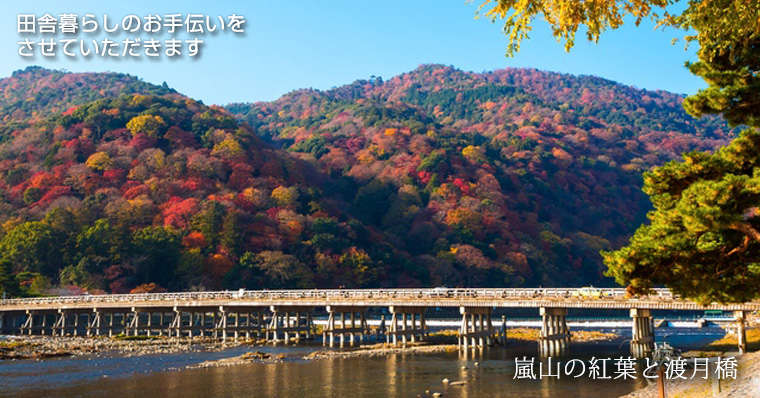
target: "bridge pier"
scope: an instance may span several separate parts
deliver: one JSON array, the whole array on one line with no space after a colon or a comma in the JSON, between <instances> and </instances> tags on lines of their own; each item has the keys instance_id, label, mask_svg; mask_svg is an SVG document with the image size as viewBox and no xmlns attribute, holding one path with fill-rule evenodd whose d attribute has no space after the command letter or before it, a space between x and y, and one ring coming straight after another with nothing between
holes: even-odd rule
<instances>
[{"instance_id":1,"label":"bridge pier","mask_svg":"<svg viewBox=\"0 0 760 398\"><path fill-rule=\"evenodd\" d=\"M630 315L633 320L632 333L632 337L630 346L632 356L637 359L641 359L650 355L654 348L654 325L651 310L634 308L630 310Z\"/></svg>"},{"instance_id":2,"label":"bridge pier","mask_svg":"<svg viewBox=\"0 0 760 398\"><path fill-rule=\"evenodd\" d=\"M90 335L94 329L96 335L107 334L110 338L115 334L123 333L126 334L127 314L123 309L117 309L97 308L93 310L95 316L91 323L90 323L88 332ZM122 314L118 323L117 321L117 314Z\"/></svg>"},{"instance_id":3,"label":"bridge pier","mask_svg":"<svg viewBox=\"0 0 760 398\"><path fill-rule=\"evenodd\" d=\"M542 357L553 357L565 355L569 349L570 335L566 320L567 312L567 308L549 308L541 307L540 312L542 319L542 326L539 343L539 352Z\"/></svg>"},{"instance_id":4,"label":"bridge pier","mask_svg":"<svg viewBox=\"0 0 760 398\"><path fill-rule=\"evenodd\" d=\"M418 339L421 341L427 336L428 332L425 316L426 307L389 306L389 311L392 315L390 329L386 337L388 344L392 340L393 344L397 345L400 340L403 345L406 345L408 340L415 343ZM399 328L399 321L401 321L401 328Z\"/></svg>"},{"instance_id":5,"label":"bridge pier","mask_svg":"<svg viewBox=\"0 0 760 398\"><path fill-rule=\"evenodd\" d=\"M42 335L51 334L53 333L52 324L48 325L48 320L49 316L57 314L57 311L51 310L26 310L26 318L20 328L20 334L26 334L31 335L38 334ZM35 320L39 320L39 322L35 322Z\"/></svg>"},{"instance_id":6,"label":"bridge pier","mask_svg":"<svg viewBox=\"0 0 760 398\"><path fill-rule=\"evenodd\" d=\"M746 311L734 311L734 316L736 320L737 324L737 332L738 348L741 356L747 353L746 323Z\"/></svg>"},{"instance_id":7,"label":"bridge pier","mask_svg":"<svg viewBox=\"0 0 760 398\"><path fill-rule=\"evenodd\" d=\"M458 335L458 346L466 350L469 348L482 348L487 345L491 345L493 330L491 319L492 308L488 307L467 307L461 306L460 313L462 316L461 326Z\"/></svg>"},{"instance_id":8,"label":"bridge pier","mask_svg":"<svg viewBox=\"0 0 760 398\"><path fill-rule=\"evenodd\" d=\"M89 316L91 309L59 309L56 320L51 329L52 335L58 334L61 336L65 336L69 333L74 336L78 336L80 331L86 334L87 327L81 328L80 319L82 315L87 315L89 320Z\"/></svg>"},{"instance_id":9,"label":"bridge pier","mask_svg":"<svg viewBox=\"0 0 760 398\"><path fill-rule=\"evenodd\" d=\"M168 332L169 336L176 333L176 337L183 337L187 331L187 337L191 338L195 336L206 337L208 336L213 337L217 334L216 325L217 312L220 310L220 306L174 306L173 309L174 316L168 327ZM211 322L209 322L208 314L212 314Z\"/></svg>"},{"instance_id":10,"label":"bridge pier","mask_svg":"<svg viewBox=\"0 0 760 398\"><path fill-rule=\"evenodd\" d=\"M329 315L327 324L323 331L323 346L329 343L329 347L334 347L336 334L339 338L340 347L344 346L346 336L349 336L349 345L354 346L355 342L355 337L358 337L358 343L361 344L365 340L368 329L366 318L367 307L343 306L337 306L327 305L326 309ZM340 320L340 327L336 326L336 313ZM350 322L347 325L347 317Z\"/></svg>"},{"instance_id":11,"label":"bridge pier","mask_svg":"<svg viewBox=\"0 0 760 398\"><path fill-rule=\"evenodd\" d=\"M310 339L311 337L312 318L311 314L313 307L295 306L273 306L269 306L272 315L269 327L266 330L266 337L267 341L277 342L282 341L288 343L292 337L298 342L301 338ZM279 338L282 332L282 340ZM270 332L272 337L270 340Z\"/></svg>"},{"instance_id":12,"label":"bridge pier","mask_svg":"<svg viewBox=\"0 0 760 398\"><path fill-rule=\"evenodd\" d=\"M264 313L268 307L229 306L220 306L220 312L221 316L217 324L217 328L222 334L222 339L225 340L230 337L236 340L241 338L250 339L253 334L256 337L261 337L265 331L266 327L264 320ZM310 324L311 313L306 313Z\"/></svg>"}]
</instances>

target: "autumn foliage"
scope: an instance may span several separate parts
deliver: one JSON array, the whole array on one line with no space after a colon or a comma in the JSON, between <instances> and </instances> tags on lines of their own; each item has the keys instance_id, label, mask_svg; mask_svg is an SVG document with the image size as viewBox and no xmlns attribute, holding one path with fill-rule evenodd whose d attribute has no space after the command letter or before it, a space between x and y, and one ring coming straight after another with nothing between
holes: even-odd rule
<instances>
[{"instance_id":1,"label":"autumn foliage","mask_svg":"<svg viewBox=\"0 0 760 398\"><path fill-rule=\"evenodd\" d=\"M327 91L301 90L273 102L212 107L124 75L73 75L33 68L0 81L7 98L0 98L5 135L0 150L0 270L23 282L22 295L65 284L118 293L164 288L169 290L239 288L418 286L538 286L613 283L603 277L599 251L625 241L651 207L641 188L641 172L692 149L711 149L728 141L735 134L717 117L696 121L681 111L681 96L631 88L593 77L577 77L513 68L482 74L432 64L386 81L376 78ZM16 90L36 86L32 104L23 101ZM40 86L55 87L56 95Z\"/></svg>"}]
</instances>

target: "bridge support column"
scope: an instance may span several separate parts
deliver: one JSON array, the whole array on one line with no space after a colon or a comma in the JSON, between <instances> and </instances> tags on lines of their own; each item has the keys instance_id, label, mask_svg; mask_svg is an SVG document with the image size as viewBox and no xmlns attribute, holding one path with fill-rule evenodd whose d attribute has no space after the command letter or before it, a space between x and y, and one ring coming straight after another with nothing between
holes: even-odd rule
<instances>
[{"instance_id":1,"label":"bridge support column","mask_svg":"<svg viewBox=\"0 0 760 398\"><path fill-rule=\"evenodd\" d=\"M355 338L358 337L359 345L364 341L369 329L366 320L366 315L367 307L343 306L335 306L329 305L326 307L328 314L328 320L327 324L323 330L323 345L327 345L329 339L329 347L334 347L335 341L335 337L338 336L340 340L340 346L343 347L345 342L345 337L349 337L349 342L352 347L355 343ZM340 325L338 326L336 320L336 313L340 319Z\"/></svg>"},{"instance_id":2,"label":"bridge support column","mask_svg":"<svg viewBox=\"0 0 760 398\"><path fill-rule=\"evenodd\" d=\"M380 323L378 328L376 332L376 337L378 342L381 341L387 337L387 333L386 320L385 315L381 315Z\"/></svg>"},{"instance_id":3,"label":"bridge support column","mask_svg":"<svg viewBox=\"0 0 760 398\"><path fill-rule=\"evenodd\" d=\"M160 327L159 332L159 336L164 336L165 331L166 333L165 316L166 312L165 311L161 311L159 315L159 321Z\"/></svg>"},{"instance_id":4,"label":"bridge support column","mask_svg":"<svg viewBox=\"0 0 760 398\"><path fill-rule=\"evenodd\" d=\"M413 342L417 340L424 340L428 333L427 325L424 315L426 307L412 307L390 306L389 311L392 315L390 329L388 333L388 339L392 338L393 344L397 345L400 339L403 345L406 345L408 339ZM414 320L419 314L419 324ZM401 320L401 326L399 329L399 320ZM409 322L407 322L407 316L409 316Z\"/></svg>"},{"instance_id":5,"label":"bridge support column","mask_svg":"<svg viewBox=\"0 0 760 398\"><path fill-rule=\"evenodd\" d=\"M113 336L114 324L115 313L110 313L108 317L109 318L108 323L108 336L111 337Z\"/></svg>"},{"instance_id":6,"label":"bridge support column","mask_svg":"<svg viewBox=\"0 0 760 398\"><path fill-rule=\"evenodd\" d=\"M737 324L737 332L738 348L741 356L747 353L746 323L746 311L734 311L734 316L736 320Z\"/></svg>"},{"instance_id":7,"label":"bridge support column","mask_svg":"<svg viewBox=\"0 0 760 398\"><path fill-rule=\"evenodd\" d=\"M140 318L141 312L139 312L135 309L131 312L132 317L126 329L126 333L125 334L129 335L138 336L140 327Z\"/></svg>"},{"instance_id":8,"label":"bridge support column","mask_svg":"<svg viewBox=\"0 0 760 398\"><path fill-rule=\"evenodd\" d=\"M56 320L53 327L53 335L57 334L61 336L65 336L66 332L67 322L67 313L61 309L57 315Z\"/></svg>"},{"instance_id":9,"label":"bridge support column","mask_svg":"<svg viewBox=\"0 0 760 398\"><path fill-rule=\"evenodd\" d=\"M491 313L492 309L489 307L467 307L461 306L460 313L462 316L461 326L458 335L458 344L460 348L468 349L469 348L482 348L486 345L491 345L493 330L491 319Z\"/></svg>"},{"instance_id":10,"label":"bridge support column","mask_svg":"<svg viewBox=\"0 0 760 398\"><path fill-rule=\"evenodd\" d=\"M282 333L285 343L289 342L291 335L296 341L300 341L301 337L305 338L310 337L311 327L311 317L309 314L313 309L312 307L294 306L271 306L270 309L272 316L269 326L266 332L267 340L271 340L269 334L271 330L272 336L271 342L280 342L280 333Z\"/></svg>"},{"instance_id":11,"label":"bridge support column","mask_svg":"<svg viewBox=\"0 0 760 398\"><path fill-rule=\"evenodd\" d=\"M219 319L216 327L215 334L221 331L223 341L226 341L227 339L228 315L229 317L231 315L226 311L224 306L220 306L219 313ZM237 332L235 329L234 335L237 336Z\"/></svg>"},{"instance_id":12,"label":"bridge support column","mask_svg":"<svg viewBox=\"0 0 760 398\"><path fill-rule=\"evenodd\" d=\"M94 330L94 335L100 336L101 330L101 322L102 320L101 313L96 309L93 310L94 315L92 319L88 324L87 329L87 336L91 336Z\"/></svg>"},{"instance_id":13,"label":"bridge support column","mask_svg":"<svg viewBox=\"0 0 760 398\"><path fill-rule=\"evenodd\" d=\"M183 313L175 308L174 312L174 316L169 326L168 333L169 337L176 336L177 338L181 337L182 333L182 317Z\"/></svg>"},{"instance_id":14,"label":"bridge support column","mask_svg":"<svg viewBox=\"0 0 760 398\"><path fill-rule=\"evenodd\" d=\"M549 308L541 307L540 312L542 319L542 326L539 343L539 349L541 357L555 357L565 355L569 348L570 334L566 320L567 308Z\"/></svg>"},{"instance_id":15,"label":"bridge support column","mask_svg":"<svg viewBox=\"0 0 760 398\"><path fill-rule=\"evenodd\" d=\"M20 330L21 328L20 334L25 334L32 335L32 331L34 327L34 313L31 311L27 310L26 313L26 318L21 326Z\"/></svg>"},{"instance_id":16,"label":"bridge support column","mask_svg":"<svg viewBox=\"0 0 760 398\"><path fill-rule=\"evenodd\" d=\"M507 342L507 333L506 316L503 315L501 318L501 325L499 335L499 343L504 346L506 346Z\"/></svg>"},{"instance_id":17,"label":"bridge support column","mask_svg":"<svg viewBox=\"0 0 760 398\"><path fill-rule=\"evenodd\" d=\"M654 332L652 315L650 310L646 309L637 309L635 308L630 310L630 315L633 320L631 345L631 353L634 358L640 359L649 356L654 348Z\"/></svg>"}]
</instances>

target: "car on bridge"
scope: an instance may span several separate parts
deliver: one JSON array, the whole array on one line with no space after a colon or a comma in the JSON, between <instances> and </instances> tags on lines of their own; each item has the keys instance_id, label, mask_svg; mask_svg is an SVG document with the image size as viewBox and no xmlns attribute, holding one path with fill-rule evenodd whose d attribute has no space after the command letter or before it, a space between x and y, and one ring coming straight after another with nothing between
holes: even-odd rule
<instances>
[{"instance_id":1,"label":"car on bridge","mask_svg":"<svg viewBox=\"0 0 760 398\"><path fill-rule=\"evenodd\" d=\"M441 287L436 287L432 289L431 288L430 295L433 297L451 297L455 294L455 289L450 288L443 286L439 286Z\"/></svg>"},{"instance_id":2,"label":"car on bridge","mask_svg":"<svg viewBox=\"0 0 760 398\"><path fill-rule=\"evenodd\" d=\"M580 288L572 292L572 296L578 298L591 298L596 299L610 297L613 295L609 292L605 292L604 290L592 286Z\"/></svg>"}]
</instances>

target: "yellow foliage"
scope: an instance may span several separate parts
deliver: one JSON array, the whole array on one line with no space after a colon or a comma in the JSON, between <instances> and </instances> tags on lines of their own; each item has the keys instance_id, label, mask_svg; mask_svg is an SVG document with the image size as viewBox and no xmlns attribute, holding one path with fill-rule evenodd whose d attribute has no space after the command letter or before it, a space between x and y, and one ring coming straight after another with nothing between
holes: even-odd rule
<instances>
[{"instance_id":1,"label":"yellow foliage","mask_svg":"<svg viewBox=\"0 0 760 398\"><path fill-rule=\"evenodd\" d=\"M488 101L480 105L480 107L488 111L489 111L493 110L496 106L497 105L495 102L491 101Z\"/></svg>"},{"instance_id":2,"label":"yellow foliage","mask_svg":"<svg viewBox=\"0 0 760 398\"><path fill-rule=\"evenodd\" d=\"M484 0L479 9L479 14L494 20L501 19L505 20L503 31L510 38L506 55L511 56L520 49L520 43L529 36L532 21L537 18L544 19L550 26L555 38L564 40L566 51L573 47L576 33L581 26L585 26L586 36L589 41L597 42L602 32L609 28L616 29L622 25L626 16L631 15L635 20L637 26L643 18L650 17L654 20L663 21L668 14L659 15L652 10L658 8L664 10L670 4L670 0L600 0L590 1L568 0Z\"/></svg>"},{"instance_id":3,"label":"yellow foliage","mask_svg":"<svg viewBox=\"0 0 760 398\"><path fill-rule=\"evenodd\" d=\"M98 152L93 154L88 158L85 165L94 170L105 170L109 168L113 167L113 162L109 155L105 152Z\"/></svg>"},{"instance_id":4,"label":"yellow foliage","mask_svg":"<svg viewBox=\"0 0 760 398\"><path fill-rule=\"evenodd\" d=\"M23 223L24 220L18 217L12 217L2 224L2 228L3 232L7 233L13 229L17 226Z\"/></svg>"},{"instance_id":5,"label":"yellow foliage","mask_svg":"<svg viewBox=\"0 0 760 398\"><path fill-rule=\"evenodd\" d=\"M134 94L130 102L130 106L135 107L143 105L147 102L147 97L143 95L138 94Z\"/></svg>"},{"instance_id":6,"label":"yellow foliage","mask_svg":"<svg viewBox=\"0 0 760 398\"><path fill-rule=\"evenodd\" d=\"M451 184L445 183L435 189L434 193L439 196L443 198L445 198L452 194L453 194L453 192L451 188Z\"/></svg>"},{"instance_id":7,"label":"yellow foliage","mask_svg":"<svg viewBox=\"0 0 760 398\"><path fill-rule=\"evenodd\" d=\"M484 155L480 146L469 145L462 150L462 155L466 158L472 161L481 161L485 159Z\"/></svg>"},{"instance_id":8,"label":"yellow foliage","mask_svg":"<svg viewBox=\"0 0 760 398\"><path fill-rule=\"evenodd\" d=\"M154 166L156 169L160 169L164 167L165 163L165 155L163 151L159 150L158 150L153 154Z\"/></svg>"},{"instance_id":9,"label":"yellow foliage","mask_svg":"<svg viewBox=\"0 0 760 398\"><path fill-rule=\"evenodd\" d=\"M384 148L381 147L375 144L371 144L368 148L368 149L374 156L379 158L384 156L387 154Z\"/></svg>"},{"instance_id":10,"label":"yellow foliage","mask_svg":"<svg viewBox=\"0 0 760 398\"><path fill-rule=\"evenodd\" d=\"M296 202L298 198L298 193L296 187L289 187L279 186L272 191L271 196L277 203L280 206L288 206Z\"/></svg>"},{"instance_id":11,"label":"yellow foliage","mask_svg":"<svg viewBox=\"0 0 760 398\"><path fill-rule=\"evenodd\" d=\"M375 161L375 158L370 151L366 150L361 150L357 155L357 160L362 164L369 164Z\"/></svg>"},{"instance_id":12,"label":"yellow foliage","mask_svg":"<svg viewBox=\"0 0 760 398\"><path fill-rule=\"evenodd\" d=\"M562 161L571 162L573 159L572 155L560 148L556 147L552 149L552 155L557 159Z\"/></svg>"},{"instance_id":13,"label":"yellow foliage","mask_svg":"<svg viewBox=\"0 0 760 398\"><path fill-rule=\"evenodd\" d=\"M127 124L127 128L135 135L141 133L155 138L166 125L164 121L160 116L150 115L138 115L130 120Z\"/></svg>"},{"instance_id":14,"label":"yellow foliage","mask_svg":"<svg viewBox=\"0 0 760 398\"><path fill-rule=\"evenodd\" d=\"M216 156L220 156L229 159L233 159L242 157L246 153L240 144L232 135L228 135L224 140L215 145L211 153L212 155Z\"/></svg>"}]
</instances>

